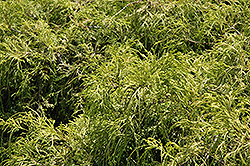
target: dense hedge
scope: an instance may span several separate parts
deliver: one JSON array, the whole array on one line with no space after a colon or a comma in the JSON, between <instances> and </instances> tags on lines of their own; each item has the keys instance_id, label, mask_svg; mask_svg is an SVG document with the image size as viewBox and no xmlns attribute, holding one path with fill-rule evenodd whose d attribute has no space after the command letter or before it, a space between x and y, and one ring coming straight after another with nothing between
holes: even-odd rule
<instances>
[{"instance_id":1,"label":"dense hedge","mask_svg":"<svg viewBox=\"0 0 250 166\"><path fill-rule=\"evenodd\" d=\"M0 165L196 165L250 165L250 130L249 126L250 92L249 75L250 37L250 2L246 0L140 0L136 1L126 0L90 0L70 0L8 0L0 2L0 128L1 134Z\"/></svg>"}]
</instances>

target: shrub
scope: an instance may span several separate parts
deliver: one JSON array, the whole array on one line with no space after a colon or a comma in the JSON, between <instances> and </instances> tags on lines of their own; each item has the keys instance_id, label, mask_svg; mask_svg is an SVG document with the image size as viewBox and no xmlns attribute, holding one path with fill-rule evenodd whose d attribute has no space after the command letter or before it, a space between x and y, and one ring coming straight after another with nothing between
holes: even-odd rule
<instances>
[{"instance_id":1,"label":"shrub","mask_svg":"<svg viewBox=\"0 0 250 166\"><path fill-rule=\"evenodd\" d=\"M99 1L40 0L36 1L26 0L14 1L1 1L0 60L1 154L1 165L248 165L250 161L249 140L249 68L249 2L245 0L215 1L182 1L147 0L129 1Z\"/></svg>"}]
</instances>

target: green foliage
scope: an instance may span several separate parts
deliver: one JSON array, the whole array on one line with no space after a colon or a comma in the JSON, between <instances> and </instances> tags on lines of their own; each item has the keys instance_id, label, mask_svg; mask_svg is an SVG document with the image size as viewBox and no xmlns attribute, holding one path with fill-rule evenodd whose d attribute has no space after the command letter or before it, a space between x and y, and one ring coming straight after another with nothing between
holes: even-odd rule
<instances>
[{"instance_id":1,"label":"green foliage","mask_svg":"<svg viewBox=\"0 0 250 166\"><path fill-rule=\"evenodd\" d=\"M245 0L228 0L216 1L190 0L186 1L156 0L121 1L111 0L106 1L96 0L91 1L49 0L21 0L17 1L8 0L0 2L0 114L1 147L0 165L196 165L250 165L249 90L249 62L250 48L249 41L250 17L249 2Z\"/></svg>"}]
</instances>

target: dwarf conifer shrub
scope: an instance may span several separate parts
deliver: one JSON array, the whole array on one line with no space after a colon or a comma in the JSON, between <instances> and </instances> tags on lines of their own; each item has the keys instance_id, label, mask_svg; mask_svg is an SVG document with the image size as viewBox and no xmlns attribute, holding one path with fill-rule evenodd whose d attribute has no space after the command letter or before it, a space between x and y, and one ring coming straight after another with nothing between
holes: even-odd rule
<instances>
[{"instance_id":1,"label":"dwarf conifer shrub","mask_svg":"<svg viewBox=\"0 0 250 166\"><path fill-rule=\"evenodd\" d=\"M95 0L91 1L49 0L16 0L1 1L0 27L0 104L1 148L0 165L249 165L250 161L249 143L250 139L249 118L249 54L250 50L249 41L249 2L245 0L201 1L203 0L175 1L155 0L121 1L111 0L107 1Z\"/></svg>"}]
</instances>

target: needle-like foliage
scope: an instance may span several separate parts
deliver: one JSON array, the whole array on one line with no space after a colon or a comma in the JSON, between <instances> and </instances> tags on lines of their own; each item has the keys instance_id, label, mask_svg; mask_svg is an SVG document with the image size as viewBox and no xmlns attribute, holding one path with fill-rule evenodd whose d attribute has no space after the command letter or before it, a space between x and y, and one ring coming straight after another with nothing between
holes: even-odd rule
<instances>
[{"instance_id":1,"label":"needle-like foliage","mask_svg":"<svg viewBox=\"0 0 250 166\"><path fill-rule=\"evenodd\" d=\"M0 126L1 135L0 165L145 165L250 165L250 160L250 87L249 76L250 36L250 2L246 0L133 0L89 0L8 0L0 2Z\"/></svg>"}]
</instances>

